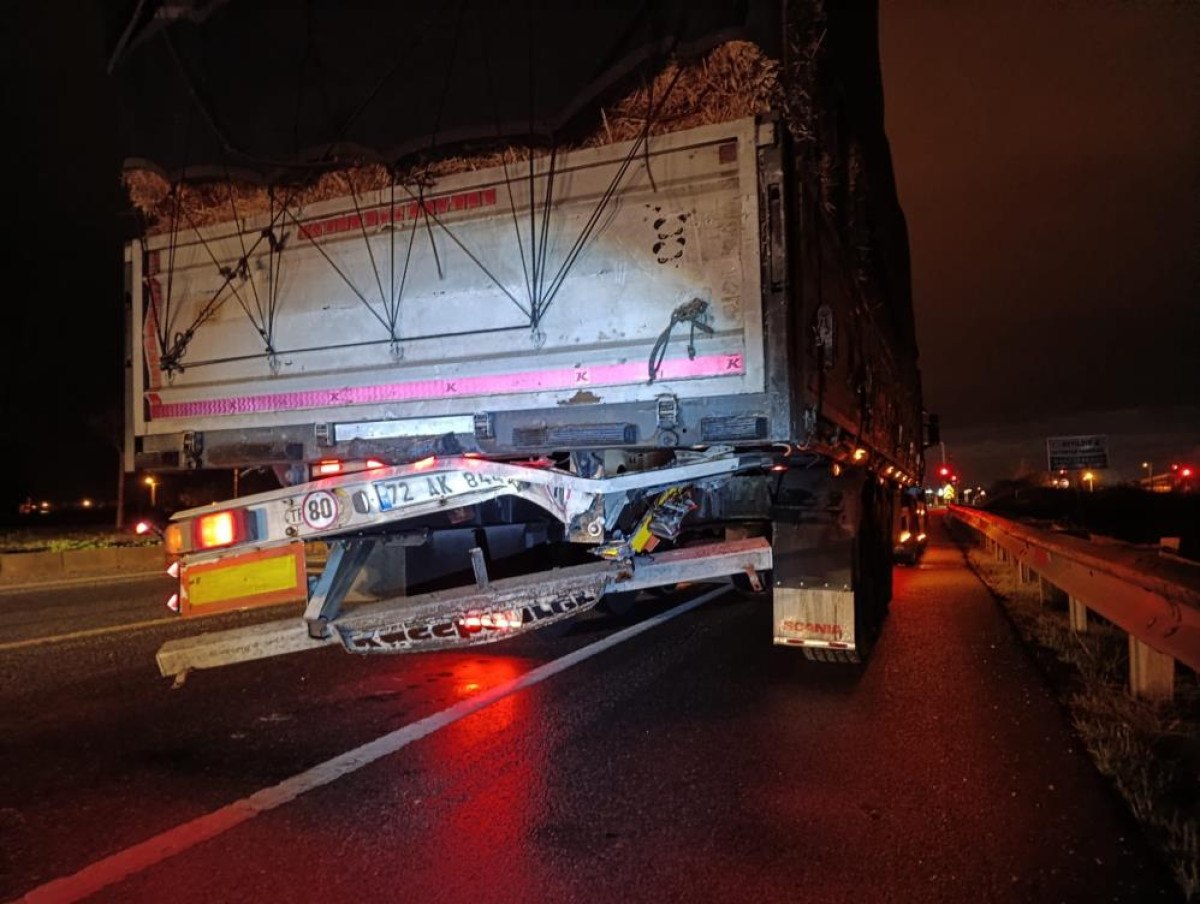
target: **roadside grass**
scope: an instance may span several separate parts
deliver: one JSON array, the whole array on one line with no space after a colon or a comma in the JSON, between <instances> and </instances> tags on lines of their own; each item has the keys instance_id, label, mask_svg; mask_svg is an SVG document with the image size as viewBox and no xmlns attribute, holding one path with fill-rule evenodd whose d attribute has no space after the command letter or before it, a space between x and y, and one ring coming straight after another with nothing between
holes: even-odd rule
<instances>
[{"instance_id":1,"label":"roadside grass","mask_svg":"<svg viewBox=\"0 0 1200 904\"><path fill-rule=\"evenodd\" d=\"M948 519L947 527L973 569L993 593L1048 674L1053 687L1096 766L1114 784L1149 839L1171 869L1188 902L1200 900L1200 685L1194 672L1177 665L1175 699L1161 704L1132 698L1128 690L1128 641L1125 632L1090 612L1087 632L1074 632L1069 627L1065 601L1052 599L1042 603L1037 583L1020 584L1013 564L999 562L973 541L972 531Z\"/></svg>"},{"instance_id":2,"label":"roadside grass","mask_svg":"<svg viewBox=\"0 0 1200 904\"><path fill-rule=\"evenodd\" d=\"M102 548L118 546L152 546L158 544L158 537L151 533L141 537L131 531L117 531L109 529L83 527L70 529L56 527L52 528L26 528L0 531L0 554L49 551L58 552L73 550Z\"/></svg>"}]
</instances>

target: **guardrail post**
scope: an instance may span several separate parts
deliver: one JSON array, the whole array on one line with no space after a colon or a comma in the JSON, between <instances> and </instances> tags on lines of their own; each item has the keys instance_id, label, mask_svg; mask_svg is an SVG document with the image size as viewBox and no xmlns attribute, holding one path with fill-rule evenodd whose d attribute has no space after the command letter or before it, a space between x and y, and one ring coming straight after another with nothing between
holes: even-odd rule
<instances>
[{"instance_id":1,"label":"guardrail post","mask_svg":"<svg viewBox=\"0 0 1200 904\"><path fill-rule=\"evenodd\" d=\"M1085 604L1080 600L1073 596L1068 596L1068 611L1070 628L1073 632L1082 633L1087 631L1088 625L1088 610Z\"/></svg>"},{"instance_id":2,"label":"guardrail post","mask_svg":"<svg viewBox=\"0 0 1200 904\"><path fill-rule=\"evenodd\" d=\"M1130 686L1133 697L1157 700L1169 700L1173 695L1175 661L1171 656L1155 650L1132 635L1129 635Z\"/></svg>"}]
</instances>

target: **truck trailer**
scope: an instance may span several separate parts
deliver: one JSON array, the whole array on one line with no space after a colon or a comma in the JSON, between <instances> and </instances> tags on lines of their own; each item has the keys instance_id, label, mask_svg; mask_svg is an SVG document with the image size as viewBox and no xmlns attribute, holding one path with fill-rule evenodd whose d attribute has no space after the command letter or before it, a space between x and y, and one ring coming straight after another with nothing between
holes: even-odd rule
<instances>
[{"instance_id":1,"label":"truck trailer","mask_svg":"<svg viewBox=\"0 0 1200 904\"><path fill-rule=\"evenodd\" d=\"M419 104L403 91L387 94L399 118L429 98L461 96L457 125L372 155L341 140L279 165L278 156L250 153L208 111L194 158L172 168L166 141L133 131L151 150L130 163L128 183L158 179L168 188L144 207L146 231L127 246L129 470L269 469L279 488L175 513L163 534L180 588L171 605L184 616L289 602L304 614L250 627L167 643L158 663L167 674L340 643L347 651L373 655L487 643L566 622L596 605L623 612L644 589L726 579L772 604L774 644L796 648L811 659L863 662L884 621L891 593L891 558L921 482L925 442L905 236L883 128L874 6L788 2L733 5L701 22L685 21L686 3L668 16L607 12L619 54L556 109L551 128L500 126L504 71L570 83L570 48L551 75L539 74L536 35L608 34L563 7L514 14L534 31L526 35L526 66L496 66L518 41L502 41L498 23L443 23L457 42L476 33L487 73L460 76L477 90L457 91L426 68L428 84ZM212 34L247 33L271 24L243 4L131 22L113 62L144 76L164 41L185 85L145 107L221 102L204 78ZM467 584L414 592L414 576L439 561L470 576ZM325 12L340 24L366 14L352 3ZM350 601L365 573L375 599ZM314 549L327 548L320 573L310 574ZM462 46L437 72L471 57Z\"/></svg>"}]
</instances>

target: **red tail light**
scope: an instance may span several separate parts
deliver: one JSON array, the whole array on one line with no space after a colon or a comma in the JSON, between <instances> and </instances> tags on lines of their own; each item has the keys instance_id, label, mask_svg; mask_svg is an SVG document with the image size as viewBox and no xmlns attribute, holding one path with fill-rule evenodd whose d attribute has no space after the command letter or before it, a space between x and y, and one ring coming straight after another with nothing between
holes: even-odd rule
<instances>
[{"instance_id":1,"label":"red tail light","mask_svg":"<svg viewBox=\"0 0 1200 904\"><path fill-rule=\"evenodd\" d=\"M341 473L343 469L343 465L341 461L337 460L322 460L313 466L313 473L315 477L319 477L335 475Z\"/></svg>"},{"instance_id":2,"label":"red tail light","mask_svg":"<svg viewBox=\"0 0 1200 904\"><path fill-rule=\"evenodd\" d=\"M498 630L513 630L521 628L523 624L523 613L518 609L496 612L470 613L465 615L461 620L462 627L471 634L485 629Z\"/></svg>"},{"instance_id":3,"label":"red tail light","mask_svg":"<svg viewBox=\"0 0 1200 904\"><path fill-rule=\"evenodd\" d=\"M245 529L244 516L240 513L232 511L225 511L204 515L196 519L194 527L194 542L197 549L209 549L231 545L245 538Z\"/></svg>"}]
</instances>

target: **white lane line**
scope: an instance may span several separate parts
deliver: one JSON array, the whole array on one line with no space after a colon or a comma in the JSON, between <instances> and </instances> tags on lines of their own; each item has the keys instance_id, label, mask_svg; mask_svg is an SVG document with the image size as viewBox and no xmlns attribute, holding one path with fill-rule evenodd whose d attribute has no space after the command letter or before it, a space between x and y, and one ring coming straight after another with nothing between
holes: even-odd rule
<instances>
[{"instance_id":1,"label":"white lane line","mask_svg":"<svg viewBox=\"0 0 1200 904\"><path fill-rule=\"evenodd\" d=\"M44 581L20 582L8 584L0 582L0 596L22 593L35 593L85 585L102 585L164 578L166 573L165 568L154 571L140 572L126 572L113 574L75 577Z\"/></svg>"},{"instance_id":2,"label":"white lane line","mask_svg":"<svg viewBox=\"0 0 1200 904\"><path fill-rule=\"evenodd\" d=\"M44 636L0 644L0 652L89 638L166 625L175 625L184 624L193 626L207 619L226 618L233 613L226 612L206 613L184 617L177 614L165 617L77 631L65 634ZM253 611L260 612L267 612L277 609L295 609L295 604L283 603L262 607Z\"/></svg>"},{"instance_id":3,"label":"white lane line","mask_svg":"<svg viewBox=\"0 0 1200 904\"><path fill-rule=\"evenodd\" d=\"M94 637L168 624L178 624L182 621L178 615L164 618L122 624L113 626L77 631L66 634L47 636L0 644L0 652Z\"/></svg>"},{"instance_id":4,"label":"white lane line","mask_svg":"<svg viewBox=\"0 0 1200 904\"><path fill-rule=\"evenodd\" d=\"M78 901L223 833L259 815L286 804L305 793L344 777L512 694L536 684L667 621L700 606L731 589L724 585L546 664L537 667L519 677L385 735L331 759L293 777L89 865L73 875L54 880L28 892L22 899L30 904L63 904Z\"/></svg>"}]
</instances>

